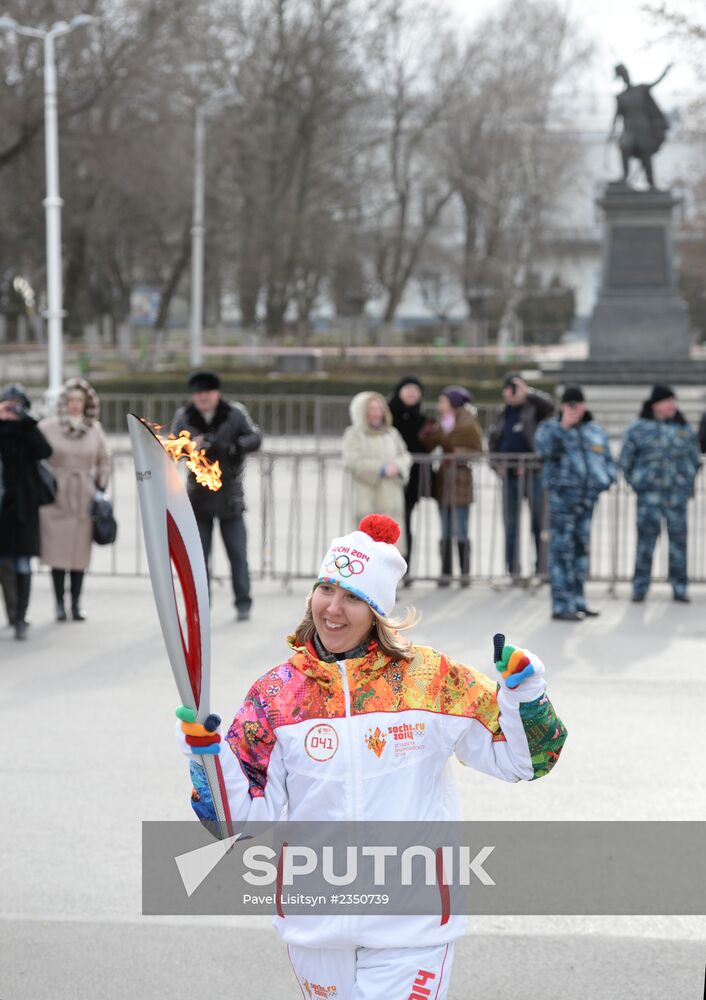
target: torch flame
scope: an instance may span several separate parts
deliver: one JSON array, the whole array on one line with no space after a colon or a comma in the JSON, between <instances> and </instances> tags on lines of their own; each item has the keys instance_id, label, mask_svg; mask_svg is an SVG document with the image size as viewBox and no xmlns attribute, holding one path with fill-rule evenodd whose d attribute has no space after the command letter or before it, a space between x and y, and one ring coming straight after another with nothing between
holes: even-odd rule
<instances>
[{"instance_id":1,"label":"torch flame","mask_svg":"<svg viewBox=\"0 0 706 1000\"><path fill-rule=\"evenodd\" d=\"M205 449L199 449L191 438L190 431L182 430L178 437L170 433L165 439L159 432L163 425L149 424L167 453L176 461L186 459L186 468L193 473L197 483L216 493L222 486L222 471L218 461L210 461L205 458Z\"/></svg>"}]
</instances>

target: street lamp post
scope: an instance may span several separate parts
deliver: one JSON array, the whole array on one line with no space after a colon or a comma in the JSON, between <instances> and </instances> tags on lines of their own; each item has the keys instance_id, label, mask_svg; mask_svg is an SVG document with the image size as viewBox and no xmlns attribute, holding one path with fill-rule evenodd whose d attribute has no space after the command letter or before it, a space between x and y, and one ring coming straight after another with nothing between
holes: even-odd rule
<instances>
[{"instance_id":1,"label":"street lamp post","mask_svg":"<svg viewBox=\"0 0 706 1000\"><path fill-rule=\"evenodd\" d=\"M47 31L20 25L11 17L0 17L0 29L43 40L44 46L44 97L46 196L44 200L46 227L47 307L45 315L47 320L48 338L48 385L50 398L58 396L63 379L63 308L61 230L61 209L63 204L59 191L59 161L58 138L57 83L54 42L56 38L92 22L94 18L90 14L77 15L71 22L57 22Z\"/></svg>"},{"instance_id":2,"label":"street lamp post","mask_svg":"<svg viewBox=\"0 0 706 1000\"><path fill-rule=\"evenodd\" d=\"M205 148L206 116L220 104L235 101L238 97L237 91L227 88L214 93L195 109L193 202L191 236L191 306L190 329L190 363L193 369L201 366L203 358L204 244L205 238Z\"/></svg>"},{"instance_id":3,"label":"street lamp post","mask_svg":"<svg viewBox=\"0 0 706 1000\"><path fill-rule=\"evenodd\" d=\"M193 212L191 234L191 316L190 359L191 367L195 369L200 367L202 363L203 329L204 240L205 236L204 213L205 189L205 105L197 107L195 118L194 147Z\"/></svg>"}]
</instances>

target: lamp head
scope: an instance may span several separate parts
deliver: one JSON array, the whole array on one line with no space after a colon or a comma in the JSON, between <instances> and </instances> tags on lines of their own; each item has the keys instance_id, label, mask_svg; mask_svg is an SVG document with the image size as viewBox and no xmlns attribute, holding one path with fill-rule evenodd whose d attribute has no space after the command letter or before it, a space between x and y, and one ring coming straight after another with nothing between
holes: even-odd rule
<instances>
[{"instance_id":1,"label":"lamp head","mask_svg":"<svg viewBox=\"0 0 706 1000\"><path fill-rule=\"evenodd\" d=\"M231 105L243 103L241 97L238 91L231 87L226 87L214 92L208 96L204 102L203 106L208 112L212 113L220 107L226 105Z\"/></svg>"}]
</instances>

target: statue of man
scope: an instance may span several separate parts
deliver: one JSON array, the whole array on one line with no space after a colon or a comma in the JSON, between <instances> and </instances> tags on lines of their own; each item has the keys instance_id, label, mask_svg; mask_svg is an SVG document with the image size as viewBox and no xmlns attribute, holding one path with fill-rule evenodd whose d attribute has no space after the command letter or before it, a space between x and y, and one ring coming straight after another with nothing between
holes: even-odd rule
<instances>
[{"instance_id":1,"label":"statue of man","mask_svg":"<svg viewBox=\"0 0 706 1000\"><path fill-rule=\"evenodd\" d=\"M651 84L632 85L627 69L622 63L615 67L615 74L625 82L625 89L617 95L617 106L610 137L614 137L618 119L622 117L623 129L618 142L623 166L623 180L627 182L630 158L636 158L641 162L650 188L655 188L651 159L664 142L670 124L651 95L652 88L659 84L671 67L670 63L658 79Z\"/></svg>"}]
</instances>

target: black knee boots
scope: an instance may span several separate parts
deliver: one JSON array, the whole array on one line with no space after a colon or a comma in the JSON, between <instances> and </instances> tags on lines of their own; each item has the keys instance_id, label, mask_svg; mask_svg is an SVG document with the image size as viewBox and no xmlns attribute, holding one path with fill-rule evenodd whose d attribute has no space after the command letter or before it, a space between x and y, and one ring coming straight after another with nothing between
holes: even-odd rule
<instances>
[{"instance_id":1,"label":"black knee boots","mask_svg":"<svg viewBox=\"0 0 706 1000\"><path fill-rule=\"evenodd\" d=\"M14 626L16 618L16 575L12 565L12 560L5 558L0 558L0 585L2 589L6 612L8 625Z\"/></svg>"},{"instance_id":2,"label":"black knee boots","mask_svg":"<svg viewBox=\"0 0 706 1000\"><path fill-rule=\"evenodd\" d=\"M407 564L407 569L403 578L403 586L406 588L412 586L413 580L411 573L412 544L412 537L408 532L407 537L407 550L404 557Z\"/></svg>"},{"instance_id":3,"label":"black knee boots","mask_svg":"<svg viewBox=\"0 0 706 1000\"><path fill-rule=\"evenodd\" d=\"M29 602L31 583L31 573L16 573L15 580L16 595L15 616L15 639L20 640L26 640L27 630L26 614Z\"/></svg>"},{"instance_id":4,"label":"black knee boots","mask_svg":"<svg viewBox=\"0 0 706 1000\"><path fill-rule=\"evenodd\" d=\"M67 621L67 614L64 601L66 569L52 569L52 578L56 602L56 620L62 622ZM85 617L80 607L80 598L84 574L83 571L70 570L71 605L71 616L74 621L84 621Z\"/></svg>"},{"instance_id":5,"label":"black knee boots","mask_svg":"<svg viewBox=\"0 0 706 1000\"><path fill-rule=\"evenodd\" d=\"M464 588L469 586L471 582L470 573L470 560L471 544L468 538L463 540L458 540L458 551L461 577L460 580L460 585Z\"/></svg>"},{"instance_id":6,"label":"black knee boots","mask_svg":"<svg viewBox=\"0 0 706 1000\"><path fill-rule=\"evenodd\" d=\"M86 617L80 609L80 598L84 575L83 571L76 571L72 570L70 574L71 580L71 605L72 619L75 621L84 621Z\"/></svg>"},{"instance_id":7,"label":"black knee boots","mask_svg":"<svg viewBox=\"0 0 706 1000\"><path fill-rule=\"evenodd\" d=\"M440 540L441 574L438 581L438 586L447 587L451 584L453 577L453 538ZM457 540L457 546L460 570L460 585L464 588L469 586L471 581L470 574L470 562L471 544L469 539Z\"/></svg>"},{"instance_id":8,"label":"black knee boots","mask_svg":"<svg viewBox=\"0 0 706 1000\"><path fill-rule=\"evenodd\" d=\"M65 570L53 568L51 572L56 604L56 620L62 622L68 621L64 602L65 580Z\"/></svg>"},{"instance_id":9,"label":"black knee boots","mask_svg":"<svg viewBox=\"0 0 706 1000\"><path fill-rule=\"evenodd\" d=\"M453 570L453 540L450 538L445 538L440 541L441 574L437 582L439 587L448 587L451 582Z\"/></svg>"}]
</instances>

